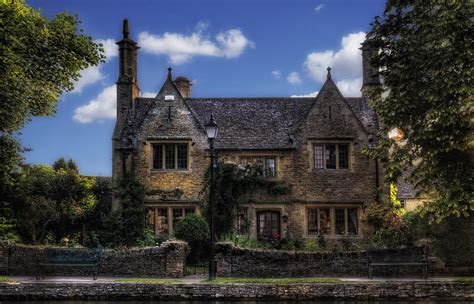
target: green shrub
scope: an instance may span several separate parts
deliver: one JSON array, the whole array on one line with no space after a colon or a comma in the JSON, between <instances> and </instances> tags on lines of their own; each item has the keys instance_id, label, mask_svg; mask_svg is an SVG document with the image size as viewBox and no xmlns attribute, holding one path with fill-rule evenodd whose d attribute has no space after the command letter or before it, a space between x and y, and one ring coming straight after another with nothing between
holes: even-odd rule
<instances>
[{"instance_id":1,"label":"green shrub","mask_svg":"<svg viewBox=\"0 0 474 304\"><path fill-rule=\"evenodd\" d=\"M304 250L306 251L313 252L317 252L319 249L318 244L317 244L315 239L313 238L311 238L306 240Z\"/></svg>"},{"instance_id":2,"label":"green shrub","mask_svg":"<svg viewBox=\"0 0 474 304\"><path fill-rule=\"evenodd\" d=\"M274 249L283 250L288 251L301 250L304 248L304 242L300 239L292 238L288 237L284 237L274 242L274 246L273 244Z\"/></svg>"},{"instance_id":3,"label":"green shrub","mask_svg":"<svg viewBox=\"0 0 474 304\"><path fill-rule=\"evenodd\" d=\"M244 248L253 249L269 249L289 251L302 250L305 248L305 244L302 239L297 239L289 237L285 237L280 239L259 240L247 234L243 235L228 235L220 240L230 242L236 246Z\"/></svg>"},{"instance_id":4,"label":"green shrub","mask_svg":"<svg viewBox=\"0 0 474 304\"><path fill-rule=\"evenodd\" d=\"M207 258L209 246L209 239L210 233L208 225L204 218L195 214L187 214L185 218L178 222L174 229L174 233L176 238L187 242L190 247L190 252L188 256L188 263L195 263Z\"/></svg>"},{"instance_id":5,"label":"green shrub","mask_svg":"<svg viewBox=\"0 0 474 304\"><path fill-rule=\"evenodd\" d=\"M389 201L387 202L373 203L367 210L367 217L368 223L372 226L373 230L372 234L370 238L373 246L383 248L393 248L407 246L412 246L412 236L408 220L403 216L404 212L396 201Z\"/></svg>"},{"instance_id":6,"label":"green shrub","mask_svg":"<svg viewBox=\"0 0 474 304\"><path fill-rule=\"evenodd\" d=\"M147 228L146 228L142 237L137 240L137 245L141 247L149 247L156 246L156 240L154 232L151 229Z\"/></svg>"},{"instance_id":7,"label":"green shrub","mask_svg":"<svg viewBox=\"0 0 474 304\"><path fill-rule=\"evenodd\" d=\"M318 245L320 249L325 250L326 248L326 242L325 238L323 234L319 234L318 237Z\"/></svg>"}]
</instances>

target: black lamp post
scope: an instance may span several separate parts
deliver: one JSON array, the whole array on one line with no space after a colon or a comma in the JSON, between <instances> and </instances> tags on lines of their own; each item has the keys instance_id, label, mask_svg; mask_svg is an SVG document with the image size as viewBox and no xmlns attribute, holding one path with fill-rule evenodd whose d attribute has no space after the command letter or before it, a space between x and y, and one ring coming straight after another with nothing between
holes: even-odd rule
<instances>
[{"instance_id":1,"label":"black lamp post","mask_svg":"<svg viewBox=\"0 0 474 304\"><path fill-rule=\"evenodd\" d=\"M218 131L218 127L214 119L212 113L210 119L205 128L209 142L210 148L210 156L211 161L210 174L209 204L210 217L211 247L210 257L209 264L209 279L213 279L216 278L216 269L215 246L215 241L216 241L214 225L214 217L215 189L215 183L214 179L216 166L215 161L216 157L214 147L214 140L217 136Z\"/></svg>"}]
</instances>

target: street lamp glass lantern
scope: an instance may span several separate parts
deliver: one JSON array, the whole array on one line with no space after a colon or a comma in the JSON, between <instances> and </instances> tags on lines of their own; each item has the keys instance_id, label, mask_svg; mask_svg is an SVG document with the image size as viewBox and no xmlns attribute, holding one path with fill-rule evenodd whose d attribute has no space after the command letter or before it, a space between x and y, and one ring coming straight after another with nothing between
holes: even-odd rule
<instances>
[{"instance_id":1,"label":"street lamp glass lantern","mask_svg":"<svg viewBox=\"0 0 474 304\"><path fill-rule=\"evenodd\" d=\"M215 139L217 136L218 131L218 127L214 119L212 113L209 122L205 125L205 129L207 134L207 137L210 139Z\"/></svg>"},{"instance_id":2,"label":"street lamp glass lantern","mask_svg":"<svg viewBox=\"0 0 474 304\"><path fill-rule=\"evenodd\" d=\"M392 140L397 141L397 142L402 140L405 138L405 134L402 129L398 127L393 127L388 133L388 137Z\"/></svg>"}]
</instances>

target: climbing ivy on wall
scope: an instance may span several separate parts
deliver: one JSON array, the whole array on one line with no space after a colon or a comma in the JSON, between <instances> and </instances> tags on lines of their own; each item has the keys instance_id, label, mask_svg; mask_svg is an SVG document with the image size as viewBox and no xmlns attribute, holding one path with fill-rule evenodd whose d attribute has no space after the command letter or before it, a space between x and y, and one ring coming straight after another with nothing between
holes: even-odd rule
<instances>
[{"instance_id":1,"label":"climbing ivy on wall","mask_svg":"<svg viewBox=\"0 0 474 304\"><path fill-rule=\"evenodd\" d=\"M248 202L252 199L252 194L264 194L272 196L277 196L289 194L291 190L290 186L283 182L278 180L264 177L262 167L249 165L245 166L236 165L235 163L228 163L220 162L216 168L215 183L214 228L215 226L217 238L223 236L232 232L235 219L240 205ZM205 172L205 184L202 191L203 200L202 203L203 211L208 221L210 217L209 206L210 171Z\"/></svg>"}]
</instances>

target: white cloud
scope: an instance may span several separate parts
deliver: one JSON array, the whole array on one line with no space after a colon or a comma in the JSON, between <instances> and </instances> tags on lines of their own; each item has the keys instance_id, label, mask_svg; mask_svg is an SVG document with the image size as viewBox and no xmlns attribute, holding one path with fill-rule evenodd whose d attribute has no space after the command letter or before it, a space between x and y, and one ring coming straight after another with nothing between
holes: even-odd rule
<instances>
[{"instance_id":1,"label":"white cloud","mask_svg":"<svg viewBox=\"0 0 474 304\"><path fill-rule=\"evenodd\" d=\"M100 70L99 66L92 66L82 71L81 74L80 78L76 81L74 83L74 89L69 93L81 93L84 87L85 87L92 84L105 78L105 76Z\"/></svg>"},{"instance_id":2,"label":"white cloud","mask_svg":"<svg viewBox=\"0 0 474 304\"><path fill-rule=\"evenodd\" d=\"M291 72L287 77L288 84L289 83L293 85L298 85L302 83L301 77L300 77L299 73L295 72Z\"/></svg>"},{"instance_id":3,"label":"white cloud","mask_svg":"<svg viewBox=\"0 0 474 304\"><path fill-rule=\"evenodd\" d=\"M94 99L90 101L85 105L82 106L75 109L74 113L73 120L80 123L90 123L96 121L100 122L106 119L114 119L116 116L116 86L112 85L103 89L103 91Z\"/></svg>"},{"instance_id":4,"label":"white cloud","mask_svg":"<svg viewBox=\"0 0 474 304\"><path fill-rule=\"evenodd\" d=\"M156 97L157 93L155 92L143 92L139 95L141 95L141 97Z\"/></svg>"},{"instance_id":5,"label":"white cloud","mask_svg":"<svg viewBox=\"0 0 474 304\"><path fill-rule=\"evenodd\" d=\"M92 66L82 71L79 79L74 82L74 89L69 93L81 93L84 88L99 81L104 79L106 77L101 70L102 65L97 66ZM102 43L104 49L104 53L106 56L106 62L114 57L118 56L118 48L113 39L98 39L93 42Z\"/></svg>"},{"instance_id":6,"label":"white cloud","mask_svg":"<svg viewBox=\"0 0 474 304\"><path fill-rule=\"evenodd\" d=\"M326 78L327 73L326 69L329 65L332 69L332 76L336 79L353 79L361 76L362 68L360 47L365 38L365 32L359 32L357 33L352 33L342 38L341 43L341 49L336 51L332 50L328 50L321 52L313 52L308 55L304 64L305 69L307 70L312 78L319 82L323 82Z\"/></svg>"},{"instance_id":7,"label":"white cloud","mask_svg":"<svg viewBox=\"0 0 474 304\"><path fill-rule=\"evenodd\" d=\"M308 94L300 95L292 95L289 97L293 98L305 97L304 98L316 97L319 92L320 91L316 91Z\"/></svg>"},{"instance_id":8,"label":"white cloud","mask_svg":"<svg viewBox=\"0 0 474 304\"><path fill-rule=\"evenodd\" d=\"M321 12L320 11L324 6L324 4L320 4L314 8L314 11L317 13Z\"/></svg>"},{"instance_id":9,"label":"white cloud","mask_svg":"<svg viewBox=\"0 0 474 304\"><path fill-rule=\"evenodd\" d=\"M113 39L98 39L93 42L100 43L101 43L104 50L104 55L105 53L106 59L104 60L108 61L112 58L118 56L119 52L118 51L118 47Z\"/></svg>"},{"instance_id":10,"label":"white cloud","mask_svg":"<svg viewBox=\"0 0 474 304\"><path fill-rule=\"evenodd\" d=\"M276 79L280 79L281 78L281 74L280 70L276 69L271 72L272 76Z\"/></svg>"},{"instance_id":11,"label":"white cloud","mask_svg":"<svg viewBox=\"0 0 474 304\"><path fill-rule=\"evenodd\" d=\"M238 29L231 29L220 33L215 36L215 41L211 40L209 36L204 33L207 28L207 24L200 22L196 27L195 31L189 35L177 33L171 33L167 32L161 35L155 35L147 32L143 32L138 35L138 42L144 51L150 53L158 55L164 55L168 56L169 60L172 64L182 64L188 62L195 56L204 56L217 57L234 58L240 56L246 49L255 47L255 43L251 41Z\"/></svg>"},{"instance_id":12,"label":"white cloud","mask_svg":"<svg viewBox=\"0 0 474 304\"><path fill-rule=\"evenodd\" d=\"M348 96L355 97L361 96L361 92L360 89L362 85L362 79L363 78L359 77L354 79L348 79L339 81L338 80L336 84L339 89L344 96Z\"/></svg>"}]
</instances>

